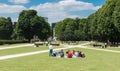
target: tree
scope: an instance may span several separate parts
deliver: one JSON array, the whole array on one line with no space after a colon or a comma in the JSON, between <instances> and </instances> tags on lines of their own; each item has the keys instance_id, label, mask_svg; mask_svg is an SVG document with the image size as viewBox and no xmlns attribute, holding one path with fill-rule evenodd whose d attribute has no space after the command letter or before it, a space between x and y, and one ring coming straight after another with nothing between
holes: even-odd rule
<instances>
[{"instance_id":1,"label":"tree","mask_svg":"<svg viewBox=\"0 0 120 71\"><path fill-rule=\"evenodd\" d=\"M8 26L9 29L8 36L10 36L10 39L13 33L13 26L12 21L10 17L7 18L7 19L9 23Z\"/></svg>"},{"instance_id":2,"label":"tree","mask_svg":"<svg viewBox=\"0 0 120 71\"><path fill-rule=\"evenodd\" d=\"M64 19L64 20L57 23L56 28L56 34L59 39L64 38L64 40L68 40L68 38L72 38L72 40L90 40L90 39L92 40L101 41L105 42L109 40L110 41L114 43L115 42L120 42L120 8L119 4L120 6L120 1L118 0L107 0L105 4L97 11L89 16L88 18L84 19L75 19L75 21L72 19ZM76 20L76 24L75 22ZM76 38L78 39L75 39Z\"/></svg>"},{"instance_id":3,"label":"tree","mask_svg":"<svg viewBox=\"0 0 120 71\"><path fill-rule=\"evenodd\" d=\"M74 33L75 35L74 31L78 29L77 23L78 24L76 21L76 20L69 18L68 18L64 19L64 20L57 23L55 27L55 32L58 39L66 41L71 41L76 39Z\"/></svg>"},{"instance_id":4,"label":"tree","mask_svg":"<svg viewBox=\"0 0 120 71\"><path fill-rule=\"evenodd\" d=\"M13 31L12 22L10 17L6 18L2 17L0 19L0 39L11 39L11 36Z\"/></svg>"},{"instance_id":5,"label":"tree","mask_svg":"<svg viewBox=\"0 0 120 71\"><path fill-rule=\"evenodd\" d=\"M50 35L50 30L51 32L50 27L50 26L48 22L47 23L43 17L41 17L37 16L37 12L34 10L24 10L20 13L19 17L18 22L16 26L17 35L20 36L25 37L23 38L28 39L29 43L33 37L34 36L38 36L39 39L44 40L42 39L47 39Z\"/></svg>"},{"instance_id":6,"label":"tree","mask_svg":"<svg viewBox=\"0 0 120 71\"><path fill-rule=\"evenodd\" d=\"M42 40L47 40L48 36L49 38L51 34L51 29L49 23L45 21L46 20L42 17L35 16L32 20L31 23L33 29L32 29L35 36L39 36L37 37Z\"/></svg>"},{"instance_id":7,"label":"tree","mask_svg":"<svg viewBox=\"0 0 120 71\"><path fill-rule=\"evenodd\" d=\"M65 40L64 37L64 33L66 25L67 24L62 22L64 21L59 21L61 22L57 22L57 24L55 26L55 34L56 32L55 36L60 40Z\"/></svg>"},{"instance_id":8,"label":"tree","mask_svg":"<svg viewBox=\"0 0 120 71\"><path fill-rule=\"evenodd\" d=\"M21 35L18 36L24 36L27 40L28 38L29 43L30 41L33 37L34 35L31 24L32 17L33 19L36 15L37 17L37 12L34 10L24 10L20 13L19 17L17 25L18 23L17 27L18 25L18 29L16 29L20 31L19 32Z\"/></svg>"}]
</instances>

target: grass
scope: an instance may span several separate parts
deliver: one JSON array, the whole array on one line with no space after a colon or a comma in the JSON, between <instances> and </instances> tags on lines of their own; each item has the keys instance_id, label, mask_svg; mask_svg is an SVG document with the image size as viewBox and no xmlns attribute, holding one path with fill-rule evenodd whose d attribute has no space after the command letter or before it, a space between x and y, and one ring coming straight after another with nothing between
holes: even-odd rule
<instances>
[{"instance_id":1,"label":"grass","mask_svg":"<svg viewBox=\"0 0 120 71\"><path fill-rule=\"evenodd\" d=\"M82 44L87 43L90 41L79 41L78 44Z\"/></svg>"},{"instance_id":2,"label":"grass","mask_svg":"<svg viewBox=\"0 0 120 71\"><path fill-rule=\"evenodd\" d=\"M110 52L100 51L85 49L74 48L74 50L80 50L85 53L86 57L87 58L70 58L72 59L66 58L56 58L50 57L49 58L48 53L45 53L34 55L23 57L22 57L11 59L0 61L0 71L62 71L60 70L65 71L120 71L120 59L119 61L120 57L120 54L118 53L114 53ZM71 50L73 50L72 48Z\"/></svg>"},{"instance_id":3,"label":"grass","mask_svg":"<svg viewBox=\"0 0 120 71\"><path fill-rule=\"evenodd\" d=\"M67 42L61 42L61 44L68 45L78 45L90 42L88 41L78 41L74 42L71 41Z\"/></svg>"},{"instance_id":4,"label":"grass","mask_svg":"<svg viewBox=\"0 0 120 71\"><path fill-rule=\"evenodd\" d=\"M27 46L27 47L16 48L3 50L0 50L0 56L8 55L15 54L23 53L27 52L31 52L43 50L48 50L48 47L46 46L35 47L31 46ZM56 48L61 48L59 47L53 47Z\"/></svg>"},{"instance_id":5,"label":"grass","mask_svg":"<svg viewBox=\"0 0 120 71\"><path fill-rule=\"evenodd\" d=\"M116 47L108 47L107 49L111 50L115 50L120 51L120 48Z\"/></svg>"}]
</instances>

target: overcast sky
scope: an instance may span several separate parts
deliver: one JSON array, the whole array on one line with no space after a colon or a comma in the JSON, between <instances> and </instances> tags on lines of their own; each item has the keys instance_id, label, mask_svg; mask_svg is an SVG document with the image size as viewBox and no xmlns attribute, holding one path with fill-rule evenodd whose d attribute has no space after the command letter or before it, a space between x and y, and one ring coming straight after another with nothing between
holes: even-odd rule
<instances>
[{"instance_id":1,"label":"overcast sky","mask_svg":"<svg viewBox=\"0 0 120 71\"><path fill-rule=\"evenodd\" d=\"M69 18L67 17L73 18L80 17L78 18L83 18L87 17L91 14L93 13L101 7L105 2L105 0L0 0L0 17L11 17L13 22L17 21L19 13L23 10L27 10L32 9L37 10L39 16L48 17L48 19L49 23L53 23L64 19L65 18Z\"/></svg>"}]
</instances>

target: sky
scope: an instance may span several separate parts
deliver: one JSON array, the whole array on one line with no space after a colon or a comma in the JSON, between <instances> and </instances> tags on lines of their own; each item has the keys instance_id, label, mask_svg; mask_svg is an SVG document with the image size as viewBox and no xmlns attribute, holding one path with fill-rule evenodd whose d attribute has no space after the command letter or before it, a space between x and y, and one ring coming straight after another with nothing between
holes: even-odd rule
<instances>
[{"instance_id":1,"label":"sky","mask_svg":"<svg viewBox=\"0 0 120 71\"><path fill-rule=\"evenodd\" d=\"M91 14L95 12L100 8L101 8L104 3L105 5L105 0L0 0L0 17L11 17L13 22L16 22L18 19L19 13L23 10L28 10L32 9L36 10L38 15L41 16L46 17L48 18L48 22L50 23L54 23L64 19L65 18L74 18L78 17L81 18L85 18L89 16Z\"/></svg>"}]
</instances>

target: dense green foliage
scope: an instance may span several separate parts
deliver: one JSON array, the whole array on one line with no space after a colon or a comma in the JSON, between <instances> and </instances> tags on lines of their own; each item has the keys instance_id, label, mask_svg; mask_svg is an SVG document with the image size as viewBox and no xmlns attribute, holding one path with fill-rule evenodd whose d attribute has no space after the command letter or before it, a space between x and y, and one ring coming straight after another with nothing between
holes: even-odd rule
<instances>
[{"instance_id":1,"label":"dense green foliage","mask_svg":"<svg viewBox=\"0 0 120 71\"><path fill-rule=\"evenodd\" d=\"M1 40L5 39L3 40L12 39L21 39L19 40L27 39L29 41L34 38L34 36L39 38L36 39L45 40L50 37L51 33L51 31L50 24L46 21L44 17L42 17L38 16L36 11L34 10L23 10L19 15L18 21L16 25L15 22L13 25L10 17L6 18L2 17L0 17L0 40L3 39Z\"/></svg>"},{"instance_id":2,"label":"dense green foliage","mask_svg":"<svg viewBox=\"0 0 120 71\"><path fill-rule=\"evenodd\" d=\"M35 17L36 15L37 17L37 12L33 10L30 10L28 11L25 10L21 12L19 16L18 22L16 28L17 26L17 30L19 34L19 36L23 36L30 41L33 37L34 35L33 31L32 28L33 30L31 23L31 19Z\"/></svg>"},{"instance_id":3,"label":"dense green foliage","mask_svg":"<svg viewBox=\"0 0 120 71\"><path fill-rule=\"evenodd\" d=\"M89 22L88 23L93 25L89 26L92 27L91 32L94 32L92 33L96 35L92 35L93 39L96 39L100 41L106 41L108 40L112 42L120 42L120 28L119 30L120 26L120 22L117 20L120 20L119 16L120 17L119 9L120 7L118 7L118 4L120 4L120 1L118 0L107 0L106 4L101 7L103 8L101 8L95 13L88 17L90 18L88 18Z\"/></svg>"},{"instance_id":4,"label":"dense green foliage","mask_svg":"<svg viewBox=\"0 0 120 71\"><path fill-rule=\"evenodd\" d=\"M0 40L0 45L7 44L11 44L22 43L26 43L28 41L22 40Z\"/></svg>"},{"instance_id":5,"label":"dense green foliage","mask_svg":"<svg viewBox=\"0 0 120 71\"><path fill-rule=\"evenodd\" d=\"M58 38L60 38L60 40L67 40L65 41L70 40L73 38L74 41L75 36L72 34L74 34L74 30L76 30L77 25L74 25L77 23L73 20L75 19L73 19L68 18L64 20L57 23L56 27L55 25L55 30L58 32L55 32Z\"/></svg>"},{"instance_id":6,"label":"dense green foliage","mask_svg":"<svg viewBox=\"0 0 120 71\"><path fill-rule=\"evenodd\" d=\"M77 19L79 18L75 19L65 19L62 21L58 22L56 26L55 25L56 36L59 38L57 39L64 40L72 40L70 41L75 40L94 40L107 42L108 40L112 42L120 42L120 12L119 14L120 10L120 1L118 0L108 0L105 2L107 3L103 5L102 8L101 8L96 12L90 15L88 18L84 19ZM67 38L68 37L70 38Z\"/></svg>"},{"instance_id":7,"label":"dense green foliage","mask_svg":"<svg viewBox=\"0 0 120 71\"><path fill-rule=\"evenodd\" d=\"M49 23L47 23L43 17L41 17L37 16L37 12L34 10L24 10L20 13L19 17L15 32L17 32L15 33L19 36L25 37L24 38L29 40L30 41L33 37L34 36L38 36L39 39L44 40L42 39L47 39L50 35L50 27Z\"/></svg>"},{"instance_id":8,"label":"dense green foliage","mask_svg":"<svg viewBox=\"0 0 120 71\"><path fill-rule=\"evenodd\" d=\"M6 18L0 17L0 39L11 39L11 36L13 31L11 18L7 17L9 18Z\"/></svg>"},{"instance_id":9,"label":"dense green foliage","mask_svg":"<svg viewBox=\"0 0 120 71\"><path fill-rule=\"evenodd\" d=\"M47 23L43 17L41 17L35 16L31 21L32 29L33 27L33 32L36 37L37 35L39 39L43 40L47 40L48 36L49 38L51 34L51 30L50 25L48 22Z\"/></svg>"}]
</instances>

